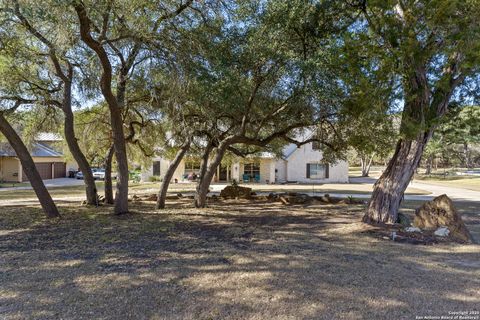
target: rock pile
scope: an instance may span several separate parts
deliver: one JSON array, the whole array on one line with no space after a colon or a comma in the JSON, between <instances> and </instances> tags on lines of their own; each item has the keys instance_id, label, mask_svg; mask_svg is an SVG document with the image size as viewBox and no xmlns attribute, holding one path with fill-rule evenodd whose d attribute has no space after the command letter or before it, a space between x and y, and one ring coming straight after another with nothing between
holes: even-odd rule
<instances>
[{"instance_id":1,"label":"rock pile","mask_svg":"<svg viewBox=\"0 0 480 320\"><path fill-rule=\"evenodd\" d=\"M223 189L222 189L219 196L225 199L251 199L252 197L252 189L247 187L242 187L237 185L233 185L231 186L227 186Z\"/></svg>"},{"instance_id":2,"label":"rock pile","mask_svg":"<svg viewBox=\"0 0 480 320\"><path fill-rule=\"evenodd\" d=\"M416 210L413 224L414 226L423 230L435 231L434 233L436 236L447 237L447 236L454 240L464 242L473 242L472 237L465 225L460 214L455 208L452 201L448 196L444 194L435 198L432 200L425 203L419 208Z\"/></svg>"}]
</instances>

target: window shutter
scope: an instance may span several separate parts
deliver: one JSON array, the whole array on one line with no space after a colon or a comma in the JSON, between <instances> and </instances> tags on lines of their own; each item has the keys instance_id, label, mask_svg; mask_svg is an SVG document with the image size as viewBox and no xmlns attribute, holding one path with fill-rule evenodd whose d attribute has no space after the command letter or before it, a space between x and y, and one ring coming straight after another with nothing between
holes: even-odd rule
<instances>
[{"instance_id":1,"label":"window shutter","mask_svg":"<svg viewBox=\"0 0 480 320\"><path fill-rule=\"evenodd\" d=\"M160 161L154 161L153 164L153 175L155 176L159 176L160 174Z\"/></svg>"},{"instance_id":2,"label":"window shutter","mask_svg":"<svg viewBox=\"0 0 480 320\"><path fill-rule=\"evenodd\" d=\"M329 177L329 164L327 164L329 163L325 164L325 178L328 179Z\"/></svg>"},{"instance_id":3,"label":"window shutter","mask_svg":"<svg viewBox=\"0 0 480 320\"><path fill-rule=\"evenodd\" d=\"M310 178L310 164L307 164L306 167L306 178Z\"/></svg>"}]
</instances>

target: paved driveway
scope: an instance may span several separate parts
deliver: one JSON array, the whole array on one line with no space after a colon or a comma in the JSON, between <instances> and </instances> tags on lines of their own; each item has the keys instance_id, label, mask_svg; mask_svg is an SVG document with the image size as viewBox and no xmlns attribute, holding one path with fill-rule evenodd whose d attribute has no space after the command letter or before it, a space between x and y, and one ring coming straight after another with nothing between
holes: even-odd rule
<instances>
[{"instance_id":1,"label":"paved driveway","mask_svg":"<svg viewBox=\"0 0 480 320\"><path fill-rule=\"evenodd\" d=\"M458 201L469 201L480 202L480 192L466 189L462 188L456 188L449 186L441 186L430 184L427 182L420 182L414 181L409 184L409 186L417 189L421 189L427 191L431 193L430 195L405 195L405 200L419 200L426 201L430 200L439 195L446 194L453 200ZM373 177L368 177L364 178L360 177L358 178L350 178L350 183L369 183L373 184L378 179ZM369 195L356 195L356 197L365 198L369 198Z\"/></svg>"},{"instance_id":2,"label":"paved driveway","mask_svg":"<svg viewBox=\"0 0 480 320\"><path fill-rule=\"evenodd\" d=\"M72 186L83 185L83 180L79 180L72 178L57 178L59 179L44 180L44 183L47 188L54 187L59 187ZM0 192L2 191L23 190L28 190L33 188L30 186L22 186L22 187L0 188Z\"/></svg>"},{"instance_id":3,"label":"paved driveway","mask_svg":"<svg viewBox=\"0 0 480 320\"><path fill-rule=\"evenodd\" d=\"M447 194L451 199L458 201L476 201L480 202L480 192L478 191L470 190L462 188L456 188L449 186L441 186L429 184L425 182L417 182L415 181L410 184L413 187L425 190L431 192L433 197L443 194Z\"/></svg>"}]
</instances>

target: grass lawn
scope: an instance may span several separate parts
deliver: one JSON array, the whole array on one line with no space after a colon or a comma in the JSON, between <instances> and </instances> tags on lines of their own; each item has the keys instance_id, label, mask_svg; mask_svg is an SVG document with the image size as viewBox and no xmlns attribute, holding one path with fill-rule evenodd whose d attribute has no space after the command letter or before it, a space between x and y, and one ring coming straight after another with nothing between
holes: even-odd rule
<instances>
[{"instance_id":1,"label":"grass lawn","mask_svg":"<svg viewBox=\"0 0 480 320\"><path fill-rule=\"evenodd\" d=\"M27 183L17 183L9 182L11 183L5 182L1 182L0 185L0 189L3 188L21 187L29 186L31 184Z\"/></svg>"},{"instance_id":2,"label":"grass lawn","mask_svg":"<svg viewBox=\"0 0 480 320\"><path fill-rule=\"evenodd\" d=\"M370 169L369 174L370 176L375 177L380 175L384 168L383 166L372 166ZM359 167L349 166L349 176L352 177L360 177L361 175L361 167Z\"/></svg>"},{"instance_id":3,"label":"grass lawn","mask_svg":"<svg viewBox=\"0 0 480 320\"><path fill-rule=\"evenodd\" d=\"M110 216L111 207L87 208L74 203L61 203L62 220L45 221L38 206L2 207L0 218L0 318L5 319L338 319L413 319L417 316L447 315L453 311L478 311L480 303L480 245L440 244L431 246L402 244L373 237L367 232L371 228L359 222L364 207L343 205L285 206L278 203L239 201L215 202L206 209L193 209L190 202L168 202L169 210L153 211L153 203L132 204L134 213L118 217ZM458 204L469 226L480 226L478 204ZM420 203L407 202L404 210L408 213ZM472 231L478 240L478 230Z\"/></svg>"},{"instance_id":4,"label":"grass lawn","mask_svg":"<svg viewBox=\"0 0 480 320\"><path fill-rule=\"evenodd\" d=\"M85 198L85 187L82 185L78 185L74 186L52 187L48 188L51 195L55 198L62 198L81 197ZM7 201L10 199L35 199L36 196L33 190L10 190L0 191L0 201ZM158 192L159 187L158 183L139 183L135 184L130 184L129 188L132 193L138 192L139 193L143 193L147 192L154 193ZM190 192L194 190L195 186L192 184L172 184L168 191L174 193L183 192ZM103 194L103 187L104 183L98 180L96 184L100 194Z\"/></svg>"},{"instance_id":5,"label":"grass lawn","mask_svg":"<svg viewBox=\"0 0 480 320\"><path fill-rule=\"evenodd\" d=\"M416 176L414 180L421 182L426 182L429 184L458 188L462 188L476 191L480 191L480 176L448 176L444 177L436 176Z\"/></svg>"}]
</instances>

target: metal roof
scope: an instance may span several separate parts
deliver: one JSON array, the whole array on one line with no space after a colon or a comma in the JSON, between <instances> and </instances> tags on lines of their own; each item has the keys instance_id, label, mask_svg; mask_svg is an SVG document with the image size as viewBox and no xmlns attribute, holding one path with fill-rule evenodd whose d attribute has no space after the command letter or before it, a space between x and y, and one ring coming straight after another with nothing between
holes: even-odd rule
<instances>
[{"instance_id":1,"label":"metal roof","mask_svg":"<svg viewBox=\"0 0 480 320\"><path fill-rule=\"evenodd\" d=\"M313 129L309 128L307 128L302 131L296 135L295 139L301 142L311 138L314 134L314 133ZM282 151L282 158L285 159L289 158L297 149L299 149L296 144L291 143L285 146Z\"/></svg>"},{"instance_id":2,"label":"metal roof","mask_svg":"<svg viewBox=\"0 0 480 320\"><path fill-rule=\"evenodd\" d=\"M40 132L35 136L35 140L40 142L43 141L63 141L63 139L59 134L51 132Z\"/></svg>"},{"instance_id":3,"label":"metal roof","mask_svg":"<svg viewBox=\"0 0 480 320\"><path fill-rule=\"evenodd\" d=\"M6 142L0 142L0 156L3 157L15 157L16 155L16 154L12 147Z\"/></svg>"},{"instance_id":4,"label":"metal roof","mask_svg":"<svg viewBox=\"0 0 480 320\"><path fill-rule=\"evenodd\" d=\"M36 142L32 145L32 146L30 153L32 157L63 157L62 153L58 152L51 148L43 144ZM16 157L16 154L13 148L7 143L0 143L0 156L5 157Z\"/></svg>"}]
</instances>

